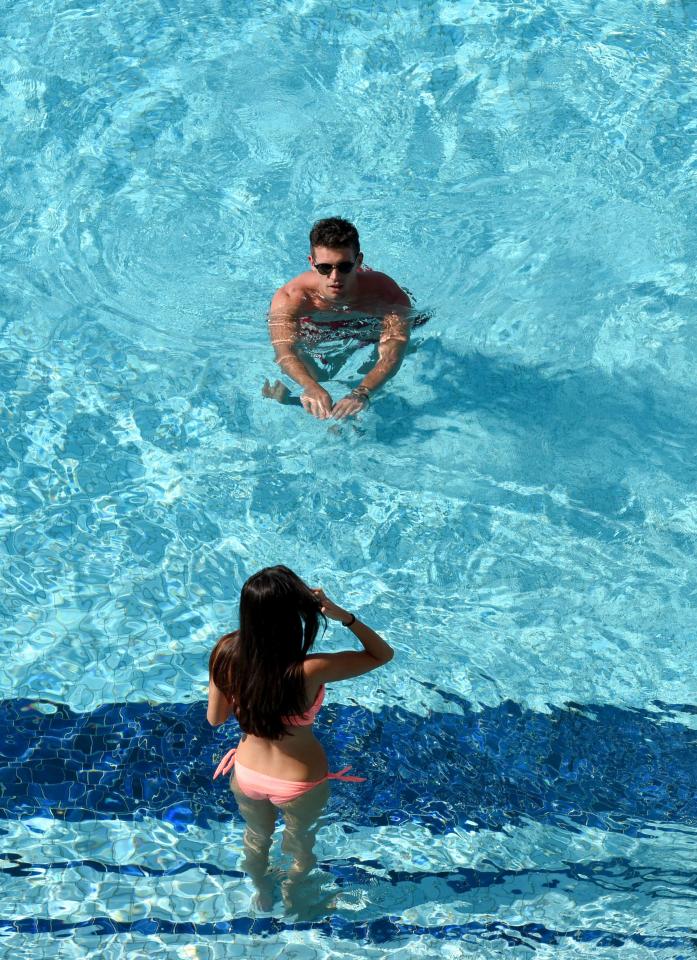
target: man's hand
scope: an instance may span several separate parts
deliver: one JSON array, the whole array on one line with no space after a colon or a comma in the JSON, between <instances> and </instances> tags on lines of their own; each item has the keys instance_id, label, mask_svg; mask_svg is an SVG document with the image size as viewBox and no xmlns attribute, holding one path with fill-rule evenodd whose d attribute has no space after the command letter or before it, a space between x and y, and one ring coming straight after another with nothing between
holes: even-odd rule
<instances>
[{"instance_id":1,"label":"man's hand","mask_svg":"<svg viewBox=\"0 0 697 960\"><path fill-rule=\"evenodd\" d=\"M333 402L331 397L326 390L316 384L312 386L305 388L300 398L301 404L306 411L319 419L328 419L332 414L332 408Z\"/></svg>"},{"instance_id":2,"label":"man's hand","mask_svg":"<svg viewBox=\"0 0 697 960\"><path fill-rule=\"evenodd\" d=\"M359 388L352 391L345 397L335 404L331 412L331 416L336 419L342 419L356 414L362 410L367 405L369 398L368 390Z\"/></svg>"}]
</instances>

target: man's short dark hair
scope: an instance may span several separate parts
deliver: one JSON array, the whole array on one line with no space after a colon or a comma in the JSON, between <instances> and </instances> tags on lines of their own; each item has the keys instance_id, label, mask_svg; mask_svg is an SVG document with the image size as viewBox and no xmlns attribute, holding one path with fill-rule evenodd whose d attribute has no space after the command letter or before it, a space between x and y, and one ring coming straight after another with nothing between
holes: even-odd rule
<instances>
[{"instance_id":1,"label":"man's short dark hair","mask_svg":"<svg viewBox=\"0 0 697 960\"><path fill-rule=\"evenodd\" d=\"M334 250L347 247L351 247L357 257L360 251L359 235L355 226L348 221L338 217L333 217L317 221L311 229L309 237L311 249L320 246Z\"/></svg>"}]
</instances>

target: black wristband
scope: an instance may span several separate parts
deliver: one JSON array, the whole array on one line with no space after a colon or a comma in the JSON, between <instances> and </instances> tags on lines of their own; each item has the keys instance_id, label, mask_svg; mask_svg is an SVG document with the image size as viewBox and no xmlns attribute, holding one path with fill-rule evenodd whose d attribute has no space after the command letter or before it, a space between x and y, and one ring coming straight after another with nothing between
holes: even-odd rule
<instances>
[{"instance_id":1,"label":"black wristband","mask_svg":"<svg viewBox=\"0 0 697 960\"><path fill-rule=\"evenodd\" d=\"M351 618L350 620L346 622L342 621L342 625L346 627L351 627L356 622L356 618L354 614L351 614Z\"/></svg>"}]
</instances>

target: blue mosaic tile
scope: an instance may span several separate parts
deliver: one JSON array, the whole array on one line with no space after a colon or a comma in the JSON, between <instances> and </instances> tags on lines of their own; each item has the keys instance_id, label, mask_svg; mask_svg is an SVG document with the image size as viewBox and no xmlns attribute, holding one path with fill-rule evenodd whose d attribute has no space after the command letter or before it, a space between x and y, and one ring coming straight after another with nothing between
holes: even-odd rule
<instances>
[{"instance_id":1,"label":"blue mosaic tile","mask_svg":"<svg viewBox=\"0 0 697 960\"><path fill-rule=\"evenodd\" d=\"M497 829L525 819L638 834L648 820L690 825L697 824L697 736L674 719L680 708L670 707L664 715L609 706L555 708L544 715L508 702L478 710L458 699L459 712L433 712L426 718L397 707L372 712L361 707L328 705L316 727L334 766L349 764L368 780L360 785L335 785L331 810L349 825L420 824L437 834L457 827ZM216 761L240 734L234 722L213 730L205 721L205 704L110 704L81 715L60 704L48 715L27 701L13 700L0 703L0 817L13 818L41 815L63 819L159 817L179 829L237 817L236 805L225 783L211 780ZM432 757L426 770L422 762L423 756Z\"/></svg>"}]
</instances>

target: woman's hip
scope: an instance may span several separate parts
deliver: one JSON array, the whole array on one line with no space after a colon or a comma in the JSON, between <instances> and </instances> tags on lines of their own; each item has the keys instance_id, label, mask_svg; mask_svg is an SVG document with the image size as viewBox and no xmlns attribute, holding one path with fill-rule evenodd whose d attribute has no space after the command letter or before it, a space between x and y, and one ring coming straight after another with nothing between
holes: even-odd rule
<instances>
[{"instance_id":1,"label":"woman's hip","mask_svg":"<svg viewBox=\"0 0 697 960\"><path fill-rule=\"evenodd\" d=\"M242 764L236 759L233 773L230 781L233 792L238 790L250 799L261 800L265 799L278 806L288 803L328 782L326 775L316 780L309 781L301 780L290 780L269 775L249 768Z\"/></svg>"}]
</instances>

